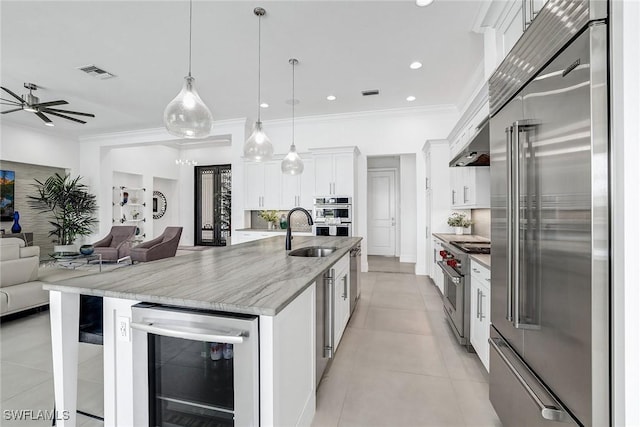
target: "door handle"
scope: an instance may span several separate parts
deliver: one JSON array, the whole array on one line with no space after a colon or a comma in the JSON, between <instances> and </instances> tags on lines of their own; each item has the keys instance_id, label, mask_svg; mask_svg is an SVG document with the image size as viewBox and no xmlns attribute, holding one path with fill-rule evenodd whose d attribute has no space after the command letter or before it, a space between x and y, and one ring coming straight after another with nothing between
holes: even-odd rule
<instances>
[{"instance_id":1,"label":"door handle","mask_svg":"<svg viewBox=\"0 0 640 427\"><path fill-rule=\"evenodd\" d=\"M452 205L455 205L455 190L451 190L452 196Z\"/></svg>"},{"instance_id":2,"label":"door handle","mask_svg":"<svg viewBox=\"0 0 640 427\"><path fill-rule=\"evenodd\" d=\"M391 220L391 226L395 226L396 225L395 218L396 217L392 217Z\"/></svg>"},{"instance_id":3,"label":"door handle","mask_svg":"<svg viewBox=\"0 0 640 427\"><path fill-rule=\"evenodd\" d=\"M242 344L246 335L244 331L227 330L223 331L219 330L211 330L175 325L165 325L150 321L142 323L134 322L130 323L131 328L145 332L164 336L201 341L228 343L231 344Z\"/></svg>"},{"instance_id":4,"label":"door handle","mask_svg":"<svg viewBox=\"0 0 640 427\"><path fill-rule=\"evenodd\" d=\"M477 306L476 309L476 317L477 319L481 319L481 310L480 312L481 296L480 290L478 287L476 294L476 302Z\"/></svg>"},{"instance_id":5,"label":"door handle","mask_svg":"<svg viewBox=\"0 0 640 427\"><path fill-rule=\"evenodd\" d=\"M333 326L334 306L333 302L334 294L335 269L330 269L329 273L325 275L325 303L326 301L325 310L324 351L324 357L329 359L333 358Z\"/></svg>"},{"instance_id":6,"label":"door handle","mask_svg":"<svg viewBox=\"0 0 640 427\"><path fill-rule=\"evenodd\" d=\"M544 392L546 389L543 385L528 368L516 353L511 350L505 342L499 338L490 338L489 343L506 366L511 373L517 380L540 410L540 416L546 420L564 422L570 422L571 418L561 405L549 394L545 396L552 405L545 404L540 397L533 389L529 383L538 383L537 389ZM524 372L528 379L525 379L520 370ZM517 364L521 369L516 368Z\"/></svg>"},{"instance_id":7,"label":"door handle","mask_svg":"<svg viewBox=\"0 0 640 427\"><path fill-rule=\"evenodd\" d=\"M509 322L513 322L513 263L514 265L512 254L514 253L513 234L514 223L513 222L513 172L513 157L512 142L513 128L510 126L505 129L506 138L507 164L507 186L506 215L507 241L507 251L508 255L507 272L507 313L506 318Z\"/></svg>"},{"instance_id":8,"label":"door handle","mask_svg":"<svg viewBox=\"0 0 640 427\"><path fill-rule=\"evenodd\" d=\"M483 305L483 300L484 296L483 292L479 289L478 288L479 294L479 301L478 305L479 309L479 318L481 322L485 317L486 317L484 313L482 303Z\"/></svg>"},{"instance_id":9,"label":"door handle","mask_svg":"<svg viewBox=\"0 0 640 427\"><path fill-rule=\"evenodd\" d=\"M465 186L463 188L463 203L467 203L468 199L467 198L467 194L468 188L469 187Z\"/></svg>"},{"instance_id":10,"label":"door handle","mask_svg":"<svg viewBox=\"0 0 640 427\"><path fill-rule=\"evenodd\" d=\"M345 301L347 298L347 280L348 276L345 274L343 277L343 293L342 297Z\"/></svg>"}]
</instances>

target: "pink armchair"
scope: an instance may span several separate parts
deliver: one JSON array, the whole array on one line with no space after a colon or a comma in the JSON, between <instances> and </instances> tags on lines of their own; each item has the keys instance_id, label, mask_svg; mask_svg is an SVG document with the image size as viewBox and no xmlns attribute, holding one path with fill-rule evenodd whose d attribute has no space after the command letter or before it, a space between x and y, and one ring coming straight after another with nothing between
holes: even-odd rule
<instances>
[{"instance_id":1,"label":"pink armchair","mask_svg":"<svg viewBox=\"0 0 640 427\"><path fill-rule=\"evenodd\" d=\"M94 253L102 255L102 260L105 261L118 262L130 255L131 245L131 240L135 237L136 226L113 226L109 234L101 240L93 244L94 248Z\"/></svg>"},{"instance_id":2,"label":"pink armchair","mask_svg":"<svg viewBox=\"0 0 640 427\"><path fill-rule=\"evenodd\" d=\"M146 262L175 256L176 254L183 227L166 227L162 235L152 240L143 243L131 249L131 256L132 262Z\"/></svg>"}]
</instances>

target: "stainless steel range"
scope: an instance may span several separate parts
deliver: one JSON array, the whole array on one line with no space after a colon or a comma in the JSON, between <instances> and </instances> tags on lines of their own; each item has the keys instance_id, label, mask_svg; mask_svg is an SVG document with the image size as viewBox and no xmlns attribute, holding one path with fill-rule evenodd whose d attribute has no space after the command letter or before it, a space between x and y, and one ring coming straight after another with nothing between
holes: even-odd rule
<instances>
[{"instance_id":1,"label":"stainless steel range","mask_svg":"<svg viewBox=\"0 0 640 427\"><path fill-rule=\"evenodd\" d=\"M438 264L444 273L444 281L443 304L447 319L460 344L465 345L470 350L470 267L469 254L490 254L490 242L463 241L459 242L442 243L443 250L439 251L442 259Z\"/></svg>"}]
</instances>

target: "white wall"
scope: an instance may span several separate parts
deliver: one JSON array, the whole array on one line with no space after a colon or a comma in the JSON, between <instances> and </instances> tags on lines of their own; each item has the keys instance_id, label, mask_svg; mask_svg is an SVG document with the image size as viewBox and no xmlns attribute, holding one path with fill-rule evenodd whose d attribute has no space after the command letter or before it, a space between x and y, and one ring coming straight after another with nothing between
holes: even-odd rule
<instances>
[{"instance_id":1,"label":"white wall","mask_svg":"<svg viewBox=\"0 0 640 427\"><path fill-rule=\"evenodd\" d=\"M235 197L232 203L232 221L236 224L244 224L243 206L237 200L243 200L244 182L241 154L244 141L246 119L215 122L212 131L212 135L224 135L230 142L222 142L214 136L207 140L179 141L180 145L163 129L156 129L100 135L84 138L80 140L81 171L99 190L99 205L105 207L100 210L100 230L95 237L106 234L111 226L111 197L113 184L113 171L139 174L143 176L143 186L148 189L145 217L152 218L152 190L156 179L172 180L178 183L177 188L173 192L175 200L168 200L168 208L172 213L172 221L183 226L181 245L192 245L194 241L194 166L177 166L174 161L179 158L197 161L199 165L225 164L231 163L233 176L232 193ZM159 230L147 234L147 240ZM155 228L148 226L148 231Z\"/></svg>"},{"instance_id":2,"label":"white wall","mask_svg":"<svg viewBox=\"0 0 640 427\"><path fill-rule=\"evenodd\" d=\"M159 191L164 195L167 200L167 209L165 213L161 218L155 219L151 216L147 218L147 236L154 238L162 234L165 228L169 226L181 226L182 224L179 220L180 216L179 201L178 180L170 179L154 177L153 182L153 186L149 195L153 198L153 191ZM151 208L153 208L152 200L151 203ZM182 233L185 233L184 228Z\"/></svg>"},{"instance_id":3,"label":"white wall","mask_svg":"<svg viewBox=\"0 0 640 427\"><path fill-rule=\"evenodd\" d=\"M400 155L400 205L401 209L400 214L400 262L411 262L415 263L417 260L417 225L416 220L417 212L416 189L417 184L416 173L416 158L422 159L422 155L408 154Z\"/></svg>"},{"instance_id":4,"label":"white wall","mask_svg":"<svg viewBox=\"0 0 640 427\"><path fill-rule=\"evenodd\" d=\"M78 175L79 157L79 147L77 139L53 134L46 132L7 124L3 122L0 128L0 159L10 161L62 168L66 169L73 175Z\"/></svg>"},{"instance_id":5,"label":"white wall","mask_svg":"<svg viewBox=\"0 0 640 427\"><path fill-rule=\"evenodd\" d=\"M299 152L305 152L310 148L323 147L358 146L361 153L358 160L355 234L364 238L362 259L363 271L369 271L366 261L367 199L367 158L371 156L383 156L420 153L425 140L446 138L459 117L458 111L453 107L446 106L440 108L395 110L344 115L309 117L296 119L296 145ZM264 129L274 144L275 153L286 153L291 142L291 120L264 121ZM417 271L425 271L425 259L426 243L425 239L418 239L416 246ZM419 183L425 181L425 171L423 157L415 155L415 181ZM416 207L416 218L425 217L424 204L420 204L420 208ZM413 233L418 234L414 228Z\"/></svg>"},{"instance_id":6,"label":"white wall","mask_svg":"<svg viewBox=\"0 0 640 427\"><path fill-rule=\"evenodd\" d=\"M637 224L640 201L638 197L638 184L640 180L640 170L636 164L640 154L640 125L638 121L640 114L640 38L638 30L640 26L640 2L630 1L612 1L610 5L611 63L611 130L612 134L611 151L612 254L611 258L612 268L613 369L613 426L640 426L640 338L638 327L638 308L640 304L640 291L638 273L640 231Z\"/></svg>"}]
</instances>

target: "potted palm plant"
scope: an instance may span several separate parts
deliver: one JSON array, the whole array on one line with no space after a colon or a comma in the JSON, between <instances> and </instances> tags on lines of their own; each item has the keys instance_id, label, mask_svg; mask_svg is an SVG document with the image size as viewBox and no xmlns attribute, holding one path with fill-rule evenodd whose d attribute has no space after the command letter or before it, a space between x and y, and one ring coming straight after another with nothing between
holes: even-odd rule
<instances>
[{"instance_id":1,"label":"potted palm plant","mask_svg":"<svg viewBox=\"0 0 640 427\"><path fill-rule=\"evenodd\" d=\"M50 223L53 227L49 232L49 236L55 236L54 243L58 243L54 248L55 253L78 253L74 243L77 237L90 235L93 231L93 226L98 223L95 213L98 207L95 195L88 192L88 186L80 182L81 177L72 178L69 174L62 176L57 173L42 182L35 179L36 196L28 196L30 205L39 212L52 215Z\"/></svg>"}]
</instances>

